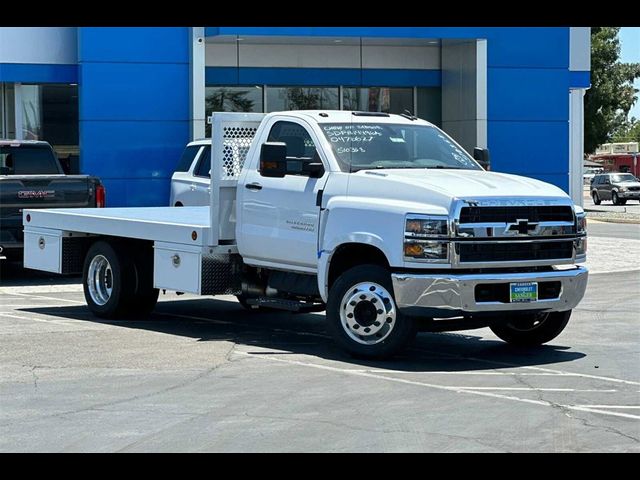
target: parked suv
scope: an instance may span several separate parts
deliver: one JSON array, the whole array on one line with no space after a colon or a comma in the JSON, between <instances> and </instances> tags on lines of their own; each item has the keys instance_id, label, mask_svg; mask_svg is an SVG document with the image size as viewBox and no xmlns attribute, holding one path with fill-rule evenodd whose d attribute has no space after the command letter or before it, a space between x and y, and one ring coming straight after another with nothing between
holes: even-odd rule
<instances>
[{"instance_id":1,"label":"parked suv","mask_svg":"<svg viewBox=\"0 0 640 480\"><path fill-rule=\"evenodd\" d=\"M640 200L640 182L635 176L630 173L608 173L595 176L591 184L591 194L594 204L598 205L604 200L610 200L616 205L624 205L629 199Z\"/></svg>"},{"instance_id":2,"label":"parked suv","mask_svg":"<svg viewBox=\"0 0 640 480\"><path fill-rule=\"evenodd\" d=\"M201 206L209 204L210 188L211 146L211 139L200 139L189 143L186 147L171 180L170 206Z\"/></svg>"}]
</instances>

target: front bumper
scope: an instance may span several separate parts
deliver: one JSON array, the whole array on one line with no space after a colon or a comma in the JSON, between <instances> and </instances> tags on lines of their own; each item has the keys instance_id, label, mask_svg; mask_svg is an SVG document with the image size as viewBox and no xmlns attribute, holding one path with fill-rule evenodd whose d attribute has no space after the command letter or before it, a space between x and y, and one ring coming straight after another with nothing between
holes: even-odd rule
<instances>
[{"instance_id":1,"label":"front bumper","mask_svg":"<svg viewBox=\"0 0 640 480\"><path fill-rule=\"evenodd\" d=\"M462 274L443 273L435 274L415 274L393 273L392 279L396 302L400 309L412 311L417 308L425 310L427 315L436 316L441 313L443 317L460 314L488 312L503 312L529 310L546 311L564 311L573 309L583 297L586 289L588 274L588 269L576 265L575 268L545 272L517 273ZM507 284L513 282L546 282L558 281L562 284L558 297L526 303L507 303L495 301L483 302L476 301L476 286L482 284Z\"/></svg>"},{"instance_id":2,"label":"front bumper","mask_svg":"<svg viewBox=\"0 0 640 480\"><path fill-rule=\"evenodd\" d=\"M623 192L621 191L616 192L618 193L619 198L626 199L640 199L640 191L627 191Z\"/></svg>"}]
</instances>

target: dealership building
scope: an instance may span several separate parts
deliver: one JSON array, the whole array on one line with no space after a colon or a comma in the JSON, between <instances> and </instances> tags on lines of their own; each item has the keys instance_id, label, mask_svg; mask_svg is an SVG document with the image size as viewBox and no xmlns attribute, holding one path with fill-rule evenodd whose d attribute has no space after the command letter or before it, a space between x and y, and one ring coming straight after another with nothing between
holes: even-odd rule
<instances>
[{"instance_id":1,"label":"dealership building","mask_svg":"<svg viewBox=\"0 0 640 480\"><path fill-rule=\"evenodd\" d=\"M100 176L107 187L107 206L145 206L168 205L171 176L187 141L211 135L207 119L215 111L269 112L292 109L337 109L399 113L408 111L443 128L470 152L476 146L490 148L493 170L524 175L555 184L570 194L576 204L582 204L583 96L590 83L590 28L586 27L68 27L0 27L0 138L46 139L73 171Z\"/></svg>"}]
</instances>

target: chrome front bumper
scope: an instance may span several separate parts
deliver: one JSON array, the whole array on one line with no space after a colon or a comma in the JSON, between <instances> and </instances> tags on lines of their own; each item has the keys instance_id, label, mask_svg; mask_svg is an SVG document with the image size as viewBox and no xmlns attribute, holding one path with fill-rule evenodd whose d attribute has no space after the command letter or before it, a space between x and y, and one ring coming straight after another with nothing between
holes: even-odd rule
<instances>
[{"instance_id":1,"label":"chrome front bumper","mask_svg":"<svg viewBox=\"0 0 640 480\"><path fill-rule=\"evenodd\" d=\"M640 191L624 191L626 192L617 191L619 198L626 199L640 199Z\"/></svg>"},{"instance_id":2,"label":"chrome front bumper","mask_svg":"<svg viewBox=\"0 0 640 480\"><path fill-rule=\"evenodd\" d=\"M415 274L393 273L392 279L396 302L400 309L421 308L432 310L432 314L440 311L444 314L461 313L513 311L522 310L565 311L574 308L584 296L588 277L588 269L576 265L575 268L545 272L521 273L469 274L440 273L436 274ZM547 281L561 281L560 295L555 298L526 303L478 302L475 298L475 287L479 284L492 284L518 282L544 282Z\"/></svg>"}]
</instances>

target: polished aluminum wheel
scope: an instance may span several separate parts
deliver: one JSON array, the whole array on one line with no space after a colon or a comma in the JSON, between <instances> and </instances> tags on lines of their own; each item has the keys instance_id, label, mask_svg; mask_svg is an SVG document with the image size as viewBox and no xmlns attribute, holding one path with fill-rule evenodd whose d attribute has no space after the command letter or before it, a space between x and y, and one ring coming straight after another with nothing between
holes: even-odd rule
<instances>
[{"instance_id":1,"label":"polished aluminum wheel","mask_svg":"<svg viewBox=\"0 0 640 480\"><path fill-rule=\"evenodd\" d=\"M349 337L360 344L369 345L375 345L385 340L394 329L396 322L396 307L392 295L383 287L377 283L365 282L356 285L349 289L342 299L340 311L341 325Z\"/></svg>"},{"instance_id":2,"label":"polished aluminum wheel","mask_svg":"<svg viewBox=\"0 0 640 480\"><path fill-rule=\"evenodd\" d=\"M102 255L97 255L93 257L89 266L87 277L87 285L92 301L96 304L102 306L108 302L111 296L113 289L113 275L111 266L107 259Z\"/></svg>"}]
</instances>

